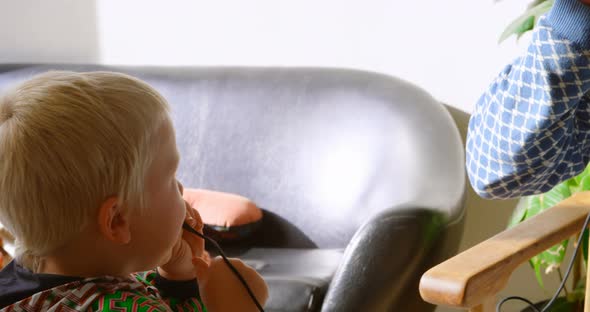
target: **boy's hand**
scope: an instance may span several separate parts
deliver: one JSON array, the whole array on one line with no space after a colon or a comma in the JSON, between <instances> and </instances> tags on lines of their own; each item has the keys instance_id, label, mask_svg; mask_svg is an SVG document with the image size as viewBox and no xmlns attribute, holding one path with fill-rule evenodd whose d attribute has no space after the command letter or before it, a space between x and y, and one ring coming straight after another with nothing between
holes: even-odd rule
<instances>
[{"instance_id":1,"label":"boy's hand","mask_svg":"<svg viewBox=\"0 0 590 312\"><path fill-rule=\"evenodd\" d=\"M182 235L176 243L172 251L172 255L169 261L158 268L159 274L163 277L170 280L191 280L204 275L208 268L209 264L209 258L204 248L205 243L203 239L194 234L183 230ZM185 202L186 210L185 222L200 233L203 233L203 223L198 212Z\"/></svg>"},{"instance_id":2,"label":"boy's hand","mask_svg":"<svg viewBox=\"0 0 590 312\"><path fill-rule=\"evenodd\" d=\"M259 311L249 295L243 285L230 269L221 257L217 257L212 260L208 271L203 281L199 280L199 285L202 298L208 311L213 312L238 311L245 312L255 312ZM268 298L268 286L260 274L239 259L233 258L228 259L236 269L242 276L247 283L260 304L264 306ZM226 299L231 297L231 300Z\"/></svg>"}]
</instances>

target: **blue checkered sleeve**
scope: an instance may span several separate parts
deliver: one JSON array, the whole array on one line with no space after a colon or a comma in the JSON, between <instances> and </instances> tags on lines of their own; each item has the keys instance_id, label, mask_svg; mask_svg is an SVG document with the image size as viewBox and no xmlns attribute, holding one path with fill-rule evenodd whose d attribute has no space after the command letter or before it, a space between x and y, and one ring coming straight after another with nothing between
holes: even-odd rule
<instances>
[{"instance_id":1,"label":"blue checkered sleeve","mask_svg":"<svg viewBox=\"0 0 590 312\"><path fill-rule=\"evenodd\" d=\"M590 8L576 0L557 0L549 14L540 18L526 53L504 69L481 97L470 120L466 146L466 166L471 185L480 196L487 198L509 198L546 192L557 184L582 172L590 158Z\"/></svg>"}]
</instances>

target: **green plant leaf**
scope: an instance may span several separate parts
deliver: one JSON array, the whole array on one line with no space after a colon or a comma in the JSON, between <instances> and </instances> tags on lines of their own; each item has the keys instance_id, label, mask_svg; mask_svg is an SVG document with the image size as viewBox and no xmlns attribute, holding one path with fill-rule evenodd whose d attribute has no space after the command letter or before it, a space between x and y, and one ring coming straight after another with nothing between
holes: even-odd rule
<instances>
[{"instance_id":1,"label":"green plant leaf","mask_svg":"<svg viewBox=\"0 0 590 312\"><path fill-rule=\"evenodd\" d=\"M509 228L532 217L554 206L563 200L578 192L590 190L590 165L588 165L582 173L570 179L559 184L548 192L542 194L524 197L520 199L508 223ZM536 278L540 286L543 288L542 272L545 267L545 273L549 273L551 270L560 266L563 260L569 240L565 240L560 243L537 255L528 260L535 273ZM588 259L588 242L589 230L587 229L583 232L582 245L582 251L584 260L587 265Z\"/></svg>"},{"instance_id":2,"label":"green plant leaf","mask_svg":"<svg viewBox=\"0 0 590 312\"><path fill-rule=\"evenodd\" d=\"M576 192L586 191L590 190L590 165L585 168L585 169L582 173L573 178L572 178L565 182L567 183L570 189L571 194L578 193ZM588 246L589 232L587 228L583 233L582 244L582 251L581 251L583 255L584 263L587 264L588 252Z\"/></svg>"},{"instance_id":3,"label":"green plant leaf","mask_svg":"<svg viewBox=\"0 0 590 312\"><path fill-rule=\"evenodd\" d=\"M507 227L510 228L518 224L524 220L527 210L529 197L524 197L520 198L515 209L512 214L509 220L508 225Z\"/></svg>"},{"instance_id":4,"label":"green plant leaf","mask_svg":"<svg viewBox=\"0 0 590 312\"><path fill-rule=\"evenodd\" d=\"M559 268L564 258L566 250L568 244L568 240L564 240L558 244L553 246L550 248L534 257L534 258L538 258L538 263L540 266L545 268L545 273L548 274L552 272L555 269Z\"/></svg>"},{"instance_id":5,"label":"green plant leaf","mask_svg":"<svg viewBox=\"0 0 590 312\"><path fill-rule=\"evenodd\" d=\"M545 193L526 197L527 199L527 207L525 216L525 220L534 216L540 213L545 210L550 208L554 206L563 200L571 196L570 186L569 186L568 180L557 185L552 189Z\"/></svg>"},{"instance_id":6,"label":"green plant leaf","mask_svg":"<svg viewBox=\"0 0 590 312\"><path fill-rule=\"evenodd\" d=\"M536 256L530 259L529 258L529 263L534 271L536 278L540 286L540 287L544 289L544 285L541 272L541 265L540 258Z\"/></svg>"},{"instance_id":7,"label":"green plant leaf","mask_svg":"<svg viewBox=\"0 0 590 312\"><path fill-rule=\"evenodd\" d=\"M590 165L588 166L587 166L583 172L576 176L562 183L566 183L570 189L570 193L573 194L582 191L590 190Z\"/></svg>"},{"instance_id":8,"label":"green plant leaf","mask_svg":"<svg viewBox=\"0 0 590 312\"><path fill-rule=\"evenodd\" d=\"M514 20L508 25L500 36L498 43L502 42L513 34L517 35L517 39L518 38L528 31L534 28L535 23L541 15L549 11L549 9L553 6L554 0L548 0L544 1L535 1L536 5L529 8L524 13Z\"/></svg>"},{"instance_id":9,"label":"green plant leaf","mask_svg":"<svg viewBox=\"0 0 590 312\"><path fill-rule=\"evenodd\" d=\"M590 190L590 166L589 166L579 175L572 179L575 184L572 183L570 186L570 191L572 194L578 192Z\"/></svg>"},{"instance_id":10,"label":"green plant leaf","mask_svg":"<svg viewBox=\"0 0 590 312\"><path fill-rule=\"evenodd\" d=\"M587 173L585 172L580 182L579 187L580 188L579 191L585 191L590 190L590 173Z\"/></svg>"},{"instance_id":11,"label":"green plant leaf","mask_svg":"<svg viewBox=\"0 0 590 312\"><path fill-rule=\"evenodd\" d=\"M570 187L571 183L569 180L559 184L549 191L545 193L537 195L529 196L522 198L519 204L526 203L525 215L520 221L529 219L547 209L551 208L561 201L571 196ZM549 273L554 269L560 266L564 258L568 243L568 240L565 240L560 243L535 256L529 260L540 286L543 287L542 275L541 272L544 267L545 269L545 273ZM518 213L514 219L514 220L518 219Z\"/></svg>"}]
</instances>

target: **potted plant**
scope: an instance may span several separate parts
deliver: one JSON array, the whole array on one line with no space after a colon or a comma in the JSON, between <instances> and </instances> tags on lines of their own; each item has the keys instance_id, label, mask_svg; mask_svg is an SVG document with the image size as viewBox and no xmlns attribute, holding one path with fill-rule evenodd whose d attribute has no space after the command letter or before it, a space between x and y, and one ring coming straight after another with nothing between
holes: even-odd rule
<instances>
[{"instance_id":1,"label":"potted plant","mask_svg":"<svg viewBox=\"0 0 590 312\"><path fill-rule=\"evenodd\" d=\"M509 221L508 227L511 227L548 209L577 192L590 190L590 165L579 175L559 184L549 191L545 193L521 198ZM582 237L582 248L574 261L572 276L574 286L568 289L567 284L564 288L562 296L556 300L549 311L558 312L583 311L583 303L585 292L585 286L584 265L587 260L588 248L588 230L587 228ZM563 273L560 268L563 261L567 248L570 243L575 244L577 237L574 239L565 240L530 259L529 262L536 276L539 285L543 288L543 274L558 274L560 281L563 281ZM546 302L536 304L537 308L542 308ZM532 309L526 309L522 311L532 311Z\"/></svg>"}]
</instances>

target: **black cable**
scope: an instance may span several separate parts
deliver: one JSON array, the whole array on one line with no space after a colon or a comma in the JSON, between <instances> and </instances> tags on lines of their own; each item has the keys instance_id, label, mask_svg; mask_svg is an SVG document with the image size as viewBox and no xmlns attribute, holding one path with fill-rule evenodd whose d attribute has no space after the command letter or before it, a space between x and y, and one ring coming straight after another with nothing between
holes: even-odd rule
<instances>
[{"instance_id":1,"label":"black cable","mask_svg":"<svg viewBox=\"0 0 590 312\"><path fill-rule=\"evenodd\" d=\"M520 300L528 303L531 308L536 312L547 312L551 306L558 297L564 287L568 277L573 267L578 252L582 244L583 234L587 227L590 220L590 214L588 214L586 218L583 226L580 232L574 252L571 258L567 268L566 273L559 287L550 301L545 305L541 311L539 311L537 307L533 306L535 305L527 299L522 297L517 296L513 296L505 298L498 303L496 307L496 312L500 312L501 306L506 302L510 300Z\"/></svg>"},{"instance_id":2,"label":"black cable","mask_svg":"<svg viewBox=\"0 0 590 312\"><path fill-rule=\"evenodd\" d=\"M237 270L231 263L219 245L216 241L202 234L195 230L186 223L184 223L182 228L202 238L213 245L217 250L222 257L224 261L244 286L252 300L255 304L260 312L264 312L263 308L256 298L252 291L245 280Z\"/></svg>"},{"instance_id":3,"label":"black cable","mask_svg":"<svg viewBox=\"0 0 590 312\"><path fill-rule=\"evenodd\" d=\"M499 302L496 308L496 311L499 312L502 305L506 302L512 300L518 300L526 302L535 312L541 312L531 301L525 298L517 296L511 296L503 299Z\"/></svg>"}]
</instances>

